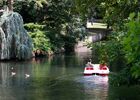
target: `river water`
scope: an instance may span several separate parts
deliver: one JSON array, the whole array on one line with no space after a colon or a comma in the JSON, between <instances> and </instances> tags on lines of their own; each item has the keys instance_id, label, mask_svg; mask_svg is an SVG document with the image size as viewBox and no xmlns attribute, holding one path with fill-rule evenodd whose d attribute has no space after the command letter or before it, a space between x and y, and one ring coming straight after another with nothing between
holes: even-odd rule
<instances>
[{"instance_id":1,"label":"river water","mask_svg":"<svg viewBox=\"0 0 140 100\"><path fill-rule=\"evenodd\" d=\"M82 53L77 53L65 55L59 55L53 56L49 58L42 58L34 59L30 61L16 62L17 61L4 62L0 62L0 100L140 100L140 86L133 86L127 87L129 86L115 87L111 86L108 82L109 81L108 76L83 76L84 65L86 64L86 60L92 56L91 52L80 52Z\"/></svg>"}]
</instances>

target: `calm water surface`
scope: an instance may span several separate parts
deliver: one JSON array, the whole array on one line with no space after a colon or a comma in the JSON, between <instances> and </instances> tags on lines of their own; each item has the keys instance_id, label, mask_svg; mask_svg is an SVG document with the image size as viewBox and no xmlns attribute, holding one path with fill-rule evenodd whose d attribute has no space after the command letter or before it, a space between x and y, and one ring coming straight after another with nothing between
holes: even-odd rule
<instances>
[{"instance_id":1,"label":"calm water surface","mask_svg":"<svg viewBox=\"0 0 140 100\"><path fill-rule=\"evenodd\" d=\"M0 62L0 100L140 100L140 86L135 86L129 87L125 86L121 87L114 87L109 85L108 80L109 82L107 75L106 77L98 76L83 76L83 74L82 74L86 60L92 55L89 53L77 53L79 54L62 55L58 55L50 58L34 59L32 61L18 62Z\"/></svg>"}]
</instances>

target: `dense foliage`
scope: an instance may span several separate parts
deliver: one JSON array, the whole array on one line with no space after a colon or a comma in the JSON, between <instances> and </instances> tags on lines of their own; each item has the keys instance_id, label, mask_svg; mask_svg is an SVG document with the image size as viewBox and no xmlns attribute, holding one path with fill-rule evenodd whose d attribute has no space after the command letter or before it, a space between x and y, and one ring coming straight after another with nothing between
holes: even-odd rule
<instances>
[{"instance_id":1,"label":"dense foliage","mask_svg":"<svg viewBox=\"0 0 140 100\"><path fill-rule=\"evenodd\" d=\"M140 44L139 46L140 40L140 15L138 12L137 18L134 13L132 13L129 18L131 20L126 24L128 31L127 29L127 33L123 40L125 55L126 60L127 58L127 63L130 68L131 73L132 77L137 78L135 79L140 78L140 54L139 49L140 51Z\"/></svg>"},{"instance_id":2,"label":"dense foliage","mask_svg":"<svg viewBox=\"0 0 140 100\"><path fill-rule=\"evenodd\" d=\"M115 65L123 68L122 69L119 73L120 74L113 74L113 78L111 78L110 82L115 85L129 84L138 83L140 80L139 81L140 71L139 63L140 61L139 56L140 56L138 51L139 49L139 32L140 34L139 25L140 21L139 20L139 13L138 13L140 10L140 1L136 0L87 0L87 2L83 2L86 0L79 1L81 0L76 0L77 2L78 9L80 9L79 12L83 12L81 14L85 16L83 17L92 16L90 15L94 16L92 12L90 11L98 12L94 10L94 8L99 9L102 11L97 13L100 14L101 14L104 20L108 25L108 28L112 28L113 30L109 36L108 35L107 40L98 42L93 44L92 45L93 49L95 49L95 51L98 51L99 58L101 63L106 63L110 66L113 66L114 62L119 65ZM86 10L88 11L82 11L83 7L88 9ZM136 14L130 14L134 12ZM81 7L80 5L85 5ZM89 3L90 1L90 5Z\"/></svg>"},{"instance_id":3,"label":"dense foliage","mask_svg":"<svg viewBox=\"0 0 140 100\"><path fill-rule=\"evenodd\" d=\"M108 29L109 27L109 26L114 27L119 25L119 26L125 22L125 20L123 20L128 18L126 17L128 17L130 13L134 12L138 12L139 10L139 1L137 0L74 0L76 5L76 11L80 13L83 18L84 16L84 19L89 18L93 18L91 17L98 18L103 18L104 20L108 25Z\"/></svg>"},{"instance_id":4,"label":"dense foliage","mask_svg":"<svg viewBox=\"0 0 140 100\"><path fill-rule=\"evenodd\" d=\"M15 2L14 6L14 10L20 13L23 17L25 23L32 23L41 25L45 25L43 31L39 29L35 32L38 33L39 33L45 36L45 38L49 39L49 43L47 46L50 46L49 48L55 52L55 51L59 51L64 48L66 52L72 51L74 50L74 46L77 42L79 39L84 37L86 32L85 29L85 27L81 19L73 10L74 6L75 6L73 2L70 0L29 0L21 0L23 1L19 1ZM39 38L35 37L33 37L33 41L36 42L37 42ZM40 48L39 45L35 45L35 49L36 49ZM29 30L30 32L30 28L28 27ZM34 26L37 26L35 25L31 24ZM43 43L43 39L41 40ZM46 50L48 49L44 49L42 50ZM44 41L45 43L46 41L46 40ZM38 43L33 43L36 44ZM47 48L49 47L45 47ZM50 45L51 43L51 46Z\"/></svg>"},{"instance_id":5,"label":"dense foliage","mask_svg":"<svg viewBox=\"0 0 140 100\"><path fill-rule=\"evenodd\" d=\"M40 50L47 51L51 50L51 46L49 38L45 35L47 33L44 29L45 26L44 25L40 25L32 23L27 23L29 24L25 24L25 28L28 30L29 34L31 37L33 41L33 48L34 46L33 50Z\"/></svg>"},{"instance_id":6,"label":"dense foliage","mask_svg":"<svg viewBox=\"0 0 140 100\"><path fill-rule=\"evenodd\" d=\"M139 82L140 74L140 55L139 51L140 47L139 45L140 41L139 39L140 33L140 14L139 16L140 8L140 0L15 0L14 10L20 13L23 17L24 21L26 24L25 26L31 36L33 40L34 45L34 49L40 49L46 51L51 50L58 51L64 48L67 51L73 51L75 45L78 40L83 38L86 34L85 27L87 19L100 18L104 20L108 24L108 28L113 29L113 32L108 36L106 40L98 42L91 46L98 51L99 58L101 63L106 63L111 66L113 66L114 62L117 62L118 66L122 66L122 70L118 75L114 74L111 83L114 84L130 84Z\"/></svg>"},{"instance_id":7,"label":"dense foliage","mask_svg":"<svg viewBox=\"0 0 140 100\"><path fill-rule=\"evenodd\" d=\"M128 17L126 24L125 22L124 25L123 30L115 32L113 32L108 36L106 41L102 41L95 43L92 45L94 49L96 49L100 59L101 63L107 63L108 66L114 66L114 62L116 62L115 66L117 67L118 66L122 68L122 70L117 74L112 74L110 80L111 84L116 85L131 84L138 84L140 81L140 60L140 52L139 54L140 46L139 44L140 42L139 38L140 34L140 18L139 14L133 13Z\"/></svg>"}]
</instances>

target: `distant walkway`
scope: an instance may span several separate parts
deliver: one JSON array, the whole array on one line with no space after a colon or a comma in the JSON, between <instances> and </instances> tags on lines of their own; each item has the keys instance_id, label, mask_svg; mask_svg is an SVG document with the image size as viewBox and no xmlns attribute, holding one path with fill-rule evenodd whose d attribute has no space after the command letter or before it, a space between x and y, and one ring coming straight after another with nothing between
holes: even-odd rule
<instances>
[{"instance_id":1,"label":"distant walkway","mask_svg":"<svg viewBox=\"0 0 140 100\"><path fill-rule=\"evenodd\" d=\"M98 20L95 21L97 22L87 22L87 25L88 37L91 37L92 35L92 42L95 42L105 39L108 34L110 33L111 29L107 29L107 24L103 23L102 24L100 19L98 23Z\"/></svg>"},{"instance_id":2,"label":"distant walkway","mask_svg":"<svg viewBox=\"0 0 140 100\"><path fill-rule=\"evenodd\" d=\"M78 43L75 47L75 51L78 52L87 52L91 51L90 48L87 47L88 42L89 43L91 43L95 42L100 41L106 38L107 34L109 34L111 30L106 28L106 24L102 23L98 23L97 21L93 23L87 22L87 26L88 36L83 40L78 42Z\"/></svg>"},{"instance_id":3,"label":"distant walkway","mask_svg":"<svg viewBox=\"0 0 140 100\"><path fill-rule=\"evenodd\" d=\"M96 21L97 22L88 22L87 20L87 26L86 24L87 28L88 29L92 29L90 28L94 29L98 29L96 28L103 29L107 29L107 24Z\"/></svg>"}]
</instances>

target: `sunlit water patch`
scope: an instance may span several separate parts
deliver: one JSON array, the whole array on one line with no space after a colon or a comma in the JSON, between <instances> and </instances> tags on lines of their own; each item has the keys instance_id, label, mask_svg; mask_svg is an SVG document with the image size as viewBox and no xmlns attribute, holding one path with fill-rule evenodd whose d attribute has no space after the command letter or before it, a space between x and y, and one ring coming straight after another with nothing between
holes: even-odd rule
<instances>
[{"instance_id":1,"label":"sunlit water patch","mask_svg":"<svg viewBox=\"0 0 140 100\"><path fill-rule=\"evenodd\" d=\"M83 84L85 93L88 95L88 99L91 100L93 99L91 98L95 98L95 100L97 99L98 100L107 100L108 94L108 76L98 76L94 75L92 76L85 76L77 78L76 77L76 81L82 84Z\"/></svg>"}]
</instances>

